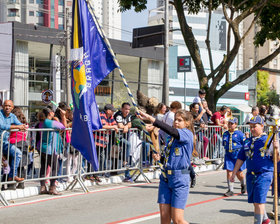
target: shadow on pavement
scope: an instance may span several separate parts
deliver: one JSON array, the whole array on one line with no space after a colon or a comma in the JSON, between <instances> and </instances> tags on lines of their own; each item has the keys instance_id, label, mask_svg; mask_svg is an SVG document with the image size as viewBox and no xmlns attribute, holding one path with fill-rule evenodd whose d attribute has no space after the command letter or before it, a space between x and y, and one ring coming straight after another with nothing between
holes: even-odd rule
<instances>
[{"instance_id":1,"label":"shadow on pavement","mask_svg":"<svg viewBox=\"0 0 280 224\"><path fill-rule=\"evenodd\" d=\"M246 202L247 204L247 196L244 196L244 198L239 198L233 197L225 198L225 201L235 201Z\"/></svg>"},{"instance_id":2,"label":"shadow on pavement","mask_svg":"<svg viewBox=\"0 0 280 224\"><path fill-rule=\"evenodd\" d=\"M194 191L190 190L190 194L194 194L205 195L214 195L223 196L223 193L215 192L206 192Z\"/></svg>"},{"instance_id":3,"label":"shadow on pavement","mask_svg":"<svg viewBox=\"0 0 280 224\"><path fill-rule=\"evenodd\" d=\"M224 209L219 211L222 213L227 213L241 215L239 216L245 217L252 216L252 217L254 216L254 212L250 212L242 210L230 209Z\"/></svg>"},{"instance_id":4,"label":"shadow on pavement","mask_svg":"<svg viewBox=\"0 0 280 224\"><path fill-rule=\"evenodd\" d=\"M218 188L223 189L227 189L228 187L227 186L219 185L204 185L204 187Z\"/></svg>"}]
</instances>

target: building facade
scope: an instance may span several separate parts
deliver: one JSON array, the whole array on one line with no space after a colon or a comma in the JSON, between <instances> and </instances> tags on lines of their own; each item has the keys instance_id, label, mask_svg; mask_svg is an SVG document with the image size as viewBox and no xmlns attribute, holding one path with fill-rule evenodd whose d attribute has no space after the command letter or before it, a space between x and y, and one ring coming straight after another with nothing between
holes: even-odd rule
<instances>
[{"instance_id":1,"label":"building facade","mask_svg":"<svg viewBox=\"0 0 280 224\"><path fill-rule=\"evenodd\" d=\"M69 24L71 24L72 2L71 0L0 0L0 22L12 22L14 21L23 23L30 24L63 30L66 22L65 18L66 14L66 9L68 9L68 19L70 20ZM99 20L105 32L109 38L117 39L121 40L121 12L119 12L118 4L117 0L92 0L96 16Z\"/></svg>"},{"instance_id":2,"label":"building facade","mask_svg":"<svg viewBox=\"0 0 280 224\"><path fill-rule=\"evenodd\" d=\"M68 67L65 61L65 42L62 41L64 37L62 31L41 26L37 27L31 25L15 22L0 23L0 66L0 100L12 99L16 105L22 107L31 120L35 113L47 105L42 100L42 92L45 90L52 90L54 94L54 100L58 102L67 100L66 93L66 68ZM141 90L146 96L151 90L161 101L163 57L163 48L158 48L150 47L143 49L131 49L131 43L119 40L109 39L110 43L133 95L136 97L136 91ZM130 98L117 69L109 75L95 88L96 103L102 108L107 103L113 103L116 107L120 106L123 102L131 102ZM153 80L148 79L153 76Z\"/></svg>"}]
</instances>

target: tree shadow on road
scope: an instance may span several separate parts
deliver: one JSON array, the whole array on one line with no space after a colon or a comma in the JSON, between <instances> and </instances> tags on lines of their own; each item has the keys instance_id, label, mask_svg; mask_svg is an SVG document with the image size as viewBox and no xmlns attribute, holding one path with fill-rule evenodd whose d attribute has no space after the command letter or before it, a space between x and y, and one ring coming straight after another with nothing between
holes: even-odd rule
<instances>
[{"instance_id":1,"label":"tree shadow on road","mask_svg":"<svg viewBox=\"0 0 280 224\"><path fill-rule=\"evenodd\" d=\"M204 187L215 188L223 189L227 189L228 187L227 186L219 185L204 185Z\"/></svg>"},{"instance_id":2,"label":"tree shadow on road","mask_svg":"<svg viewBox=\"0 0 280 224\"><path fill-rule=\"evenodd\" d=\"M229 198L225 198L226 201L234 201L247 202L247 197L242 198L230 197Z\"/></svg>"},{"instance_id":3,"label":"tree shadow on road","mask_svg":"<svg viewBox=\"0 0 280 224\"><path fill-rule=\"evenodd\" d=\"M194 194L205 195L214 195L223 196L223 194L219 192L208 192L194 191L190 190L190 194Z\"/></svg>"},{"instance_id":4,"label":"tree shadow on road","mask_svg":"<svg viewBox=\"0 0 280 224\"><path fill-rule=\"evenodd\" d=\"M222 213L226 213L235 214L239 215L243 217L254 216L254 212L241 210L233 209L224 209L219 211Z\"/></svg>"},{"instance_id":5,"label":"tree shadow on road","mask_svg":"<svg viewBox=\"0 0 280 224\"><path fill-rule=\"evenodd\" d=\"M128 187L139 188L151 188L158 189L158 186L146 185L140 185L136 186L138 185L134 186L132 185Z\"/></svg>"}]
</instances>

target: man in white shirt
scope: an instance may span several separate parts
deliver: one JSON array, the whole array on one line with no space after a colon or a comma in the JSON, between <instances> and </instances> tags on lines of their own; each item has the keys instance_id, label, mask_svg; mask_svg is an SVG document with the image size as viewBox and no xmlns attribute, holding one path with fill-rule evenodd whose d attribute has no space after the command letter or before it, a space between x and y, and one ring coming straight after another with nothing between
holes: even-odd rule
<instances>
[{"instance_id":1,"label":"man in white shirt","mask_svg":"<svg viewBox=\"0 0 280 224\"><path fill-rule=\"evenodd\" d=\"M169 111L165 114L162 121L167 124L171 126L173 126L173 123L175 118L175 114L177 111L178 110L182 108L181 102L175 101L171 103ZM161 142L161 144L163 144L165 145L168 135L169 134L167 134L161 130L160 129L159 134Z\"/></svg>"}]
</instances>

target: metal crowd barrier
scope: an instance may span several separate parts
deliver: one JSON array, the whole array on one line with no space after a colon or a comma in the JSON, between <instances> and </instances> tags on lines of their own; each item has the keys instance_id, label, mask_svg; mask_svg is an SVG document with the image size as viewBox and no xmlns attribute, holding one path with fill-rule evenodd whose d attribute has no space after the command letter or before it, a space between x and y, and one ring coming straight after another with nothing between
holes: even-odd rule
<instances>
[{"instance_id":1,"label":"metal crowd barrier","mask_svg":"<svg viewBox=\"0 0 280 224\"><path fill-rule=\"evenodd\" d=\"M123 133L121 129L117 132L103 129L94 132L95 142L99 164L99 170L95 171L78 150L74 149L69 142L71 133L71 129L67 129L63 131L52 129L39 129L28 129L25 133L26 137L26 141L20 141L24 133L18 131L13 133L16 140L13 144L8 140L4 141L4 136L10 133L6 131L2 132L0 143L0 158L1 162L0 166L1 186L9 185L13 187L17 183L14 178L8 179L7 166L2 166L5 164L11 164L10 170L17 170L17 176L24 179L23 183L38 181L47 181L56 180L68 183L67 189L73 189L77 183L81 185L82 189L87 193L88 189L84 184L84 179L97 180L98 176L105 176L116 175L121 172L132 173L132 177L136 176L135 180L142 174L144 178L148 183L149 181L142 170L146 168L151 169L159 166L152 160L152 151L143 131L134 128L130 129L128 133ZM200 130L196 132L197 138L196 146L200 159L212 161L212 160L223 159L224 153L222 145L222 135L224 130L217 126L209 126L204 130ZM9 205L3 196L0 189L0 199L4 205ZM244 132L249 130L249 125L237 127ZM41 152L46 148L50 151L49 156ZM20 157L19 165L15 162L17 157ZM44 166L43 164L49 164Z\"/></svg>"},{"instance_id":2,"label":"metal crowd barrier","mask_svg":"<svg viewBox=\"0 0 280 224\"><path fill-rule=\"evenodd\" d=\"M222 160L224 157L224 150L222 144L222 138L223 134L226 130L222 128L219 126L209 126L205 129L201 128L196 128L196 149L199 155L198 157L199 159L203 159L203 161L209 161ZM250 135L250 129L249 125L238 125L237 128L244 133L248 131Z\"/></svg>"}]
</instances>

